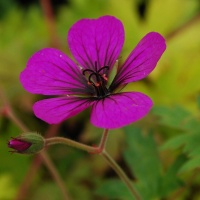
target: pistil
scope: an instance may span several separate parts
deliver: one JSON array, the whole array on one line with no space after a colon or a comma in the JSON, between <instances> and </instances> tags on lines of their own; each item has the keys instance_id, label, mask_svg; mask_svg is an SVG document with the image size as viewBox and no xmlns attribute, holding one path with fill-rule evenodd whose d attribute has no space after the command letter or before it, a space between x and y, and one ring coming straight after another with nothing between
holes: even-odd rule
<instances>
[{"instance_id":1,"label":"pistil","mask_svg":"<svg viewBox=\"0 0 200 200\"><path fill-rule=\"evenodd\" d=\"M109 69L109 67L107 66L105 66L103 67L97 71L91 70L92 69L87 69L83 70L83 75L85 75L86 77L86 72L90 73L89 74L88 78L87 76L88 82L88 85L91 85L95 89L95 93L94 97L101 99L109 95L110 93L106 86L108 81L107 74L105 73L102 74L101 72L104 70L108 71Z\"/></svg>"}]
</instances>

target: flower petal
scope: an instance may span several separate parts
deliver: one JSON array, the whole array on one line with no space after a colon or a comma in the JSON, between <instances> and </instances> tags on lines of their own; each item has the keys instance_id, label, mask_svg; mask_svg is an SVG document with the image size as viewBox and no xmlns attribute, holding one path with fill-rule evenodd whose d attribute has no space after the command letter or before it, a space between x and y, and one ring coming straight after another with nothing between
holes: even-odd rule
<instances>
[{"instance_id":1,"label":"flower petal","mask_svg":"<svg viewBox=\"0 0 200 200\"><path fill-rule=\"evenodd\" d=\"M28 91L32 93L49 95L76 94L83 94L86 89L87 85L86 80L82 74L81 70L77 67L75 63L63 53L61 51L51 48L46 48L35 53L29 60L25 69L20 75L20 80L24 88Z\"/></svg>"},{"instance_id":2,"label":"flower petal","mask_svg":"<svg viewBox=\"0 0 200 200\"><path fill-rule=\"evenodd\" d=\"M142 39L133 51L132 51L127 59L121 68L120 68L118 73L113 81L112 86L111 84L111 89L115 89L119 85L128 84L126 83L137 81L144 78L145 77L154 69L158 61L165 50L166 48L165 39L158 33L154 32L150 32Z\"/></svg>"},{"instance_id":3,"label":"flower petal","mask_svg":"<svg viewBox=\"0 0 200 200\"><path fill-rule=\"evenodd\" d=\"M124 31L123 24L119 20L114 17L110 16L104 16L97 19L83 19L74 24L70 29L68 33L68 41L70 49L72 53L75 58L83 68L87 69L96 70L100 69L103 66L108 66L112 68L118 57L122 48L124 41ZM98 65L95 67L95 63Z\"/></svg>"},{"instance_id":4,"label":"flower petal","mask_svg":"<svg viewBox=\"0 0 200 200\"><path fill-rule=\"evenodd\" d=\"M127 125L140 119L146 115L150 110L153 104L152 100L147 96L144 94L137 92L128 92L124 93L114 94L104 99L100 100L93 105L92 108L91 119L91 123L95 126L102 128L113 129L122 127Z\"/></svg>"},{"instance_id":5,"label":"flower petal","mask_svg":"<svg viewBox=\"0 0 200 200\"><path fill-rule=\"evenodd\" d=\"M92 103L90 102L86 99L82 99L75 97L59 97L57 98L52 98L39 101L34 104L33 109L36 116L46 122L50 124L56 124L61 122L66 119L76 115L77 114L90 106Z\"/></svg>"}]
</instances>

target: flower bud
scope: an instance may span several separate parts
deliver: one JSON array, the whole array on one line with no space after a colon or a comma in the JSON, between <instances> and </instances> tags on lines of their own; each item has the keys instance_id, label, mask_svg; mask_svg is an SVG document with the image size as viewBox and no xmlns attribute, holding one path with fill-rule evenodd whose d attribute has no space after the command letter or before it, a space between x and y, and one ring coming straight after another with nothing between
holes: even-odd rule
<instances>
[{"instance_id":1,"label":"flower bud","mask_svg":"<svg viewBox=\"0 0 200 200\"><path fill-rule=\"evenodd\" d=\"M45 141L43 137L40 134L36 133L25 133L20 135L15 138L12 138L8 143L8 147L14 149L12 152L16 153L25 154L33 154L37 153L42 150L45 146Z\"/></svg>"}]
</instances>

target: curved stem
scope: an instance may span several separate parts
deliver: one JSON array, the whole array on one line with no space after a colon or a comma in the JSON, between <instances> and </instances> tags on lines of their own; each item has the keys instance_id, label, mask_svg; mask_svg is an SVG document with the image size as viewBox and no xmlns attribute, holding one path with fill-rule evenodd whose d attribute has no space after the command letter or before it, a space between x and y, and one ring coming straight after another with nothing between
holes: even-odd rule
<instances>
[{"instance_id":1,"label":"curved stem","mask_svg":"<svg viewBox=\"0 0 200 200\"><path fill-rule=\"evenodd\" d=\"M93 147L80 143L67 138L59 137L51 137L53 138L49 138L45 139L45 145L47 146L57 144L64 144L69 146L74 147L78 149L80 149L86 151L90 153L96 153L96 147Z\"/></svg>"},{"instance_id":2,"label":"curved stem","mask_svg":"<svg viewBox=\"0 0 200 200\"><path fill-rule=\"evenodd\" d=\"M105 149L106 143L108 136L108 129L105 129L102 135L102 137L98 147L93 147L77 142L66 138L60 137L54 137L46 139L46 146L52 145L55 144L65 144L69 146L73 147L86 151L90 153L98 154L102 156L107 162L111 167L117 174L126 185L131 193L135 198L137 200L141 200L141 197L133 186L130 180L123 170L113 159L106 151Z\"/></svg>"},{"instance_id":3,"label":"curved stem","mask_svg":"<svg viewBox=\"0 0 200 200\"><path fill-rule=\"evenodd\" d=\"M105 129L102 136L100 143L98 147L94 147L77 142L67 138L61 137L53 137L45 139L45 145L47 146L57 144L63 144L80 149L86 151L90 153L97 154L99 154L104 150L108 136L108 129Z\"/></svg>"},{"instance_id":4,"label":"curved stem","mask_svg":"<svg viewBox=\"0 0 200 200\"><path fill-rule=\"evenodd\" d=\"M110 166L117 174L126 185L127 186L129 190L135 198L137 200L141 200L141 197L140 196L136 190L133 186L130 180L123 170L113 159L106 151L107 150L103 150L100 155L105 159Z\"/></svg>"}]
</instances>

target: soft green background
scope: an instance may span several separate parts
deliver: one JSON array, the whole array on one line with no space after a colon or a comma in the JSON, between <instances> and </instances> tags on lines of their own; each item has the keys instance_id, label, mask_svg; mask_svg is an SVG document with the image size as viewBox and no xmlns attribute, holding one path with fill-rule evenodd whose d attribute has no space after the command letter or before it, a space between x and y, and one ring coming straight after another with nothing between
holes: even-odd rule
<instances>
[{"instance_id":1,"label":"soft green background","mask_svg":"<svg viewBox=\"0 0 200 200\"><path fill-rule=\"evenodd\" d=\"M200 0L87 0L79 0L61 1L64 2L55 8L55 33L50 31L48 23L41 5L41 1L24 8L14 1L1 0L0 5L0 89L3 90L18 117L26 124L29 129L45 134L46 131L53 128L35 118L32 112L32 104L38 99L43 97L30 94L23 89L19 81L19 74L25 67L27 61L32 54L41 48L53 46L58 48L70 55L66 40L68 30L73 23L82 18L96 18L103 15L114 15L123 22L126 34L126 39L121 56L122 63L134 47L145 34L151 31L156 31L162 34L166 39L167 49L153 72L145 79L136 83L129 84L124 90L131 91L140 91L145 93L153 99L155 106L147 117L132 125L123 129L111 131L107 146L108 150L132 178L145 200L156 200L161 199L200 200L200 178L199 174L200 158L200 134L199 115L200 99L199 95L200 81ZM126 188L114 173L99 156L92 155L67 147L57 145L48 150L50 156L64 180L72 200L98 200L117 199L128 200L132 199ZM10 137L20 134L21 130L9 120L2 115L0 121L0 200L14 200L18 191L28 171L33 164L34 156L25 156L9 153L6 144ZM89 124L89 111L86 111L55 128L58 135L74 139L91 145L98 144L102 130L96 128ZM62 199L60 191L45 166L40 165L30 182L30 186L22 198L26 200L58 200ZM146 9L143 16L139 11L144 4ZM2 97L0 103L0 109L4 107Z\"/></svg>"}]
</instances>

